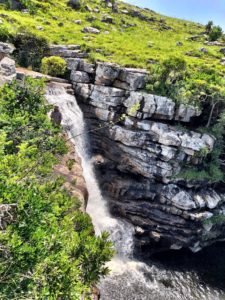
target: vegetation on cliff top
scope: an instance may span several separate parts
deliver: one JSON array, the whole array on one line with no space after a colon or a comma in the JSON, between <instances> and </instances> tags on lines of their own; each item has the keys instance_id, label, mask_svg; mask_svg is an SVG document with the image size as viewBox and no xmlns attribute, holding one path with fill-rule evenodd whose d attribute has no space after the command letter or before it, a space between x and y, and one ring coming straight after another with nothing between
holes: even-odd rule
<instances>
[{"instance_id":1,"label":"vegetation on cliff top","mask_svg":"<svg viewBox=\"0 0 225 300\"><path fill-rule=\"evenodd\" d=\"M60 128L53 127L46 114L50 108L44 104L43 89L43 82L31 79L27 79L22 85L15 82L5 85L0 91L0 204L15 204L17 208L12 217L11 224L7 226L6 230L0 230L0 300L13 299L80 299L83 295L87 300L91 287L99 281L100 276L107 274L108 270L104 265L113 255L112 244L108 240L108 236L105 232L100 237L95 237L93 226L88 215L79 211L79 201L68 193L63 187L63 178L57 177L52 171L54 166L67 149L60 133Z\"/></svg>"},{"instance_id":2,"label":"vegetation on cliff top","mask_svg":"<svg viewBox=\"0 0 225 300\"><path fill-rule=\"evenodd\" d=\"M209 66L221 71L224 69L220 64L220 59L224 56L219 51L218 46L206 46L204 33L205 29L203 25L195 23L167 17L158 14L150 10L138 8L119 1L118 9L118 13L112 13L112 9L105 6L104 1L98 0L87 1L83 0L80 10L74 9L68 5L68 0L44 1L24 1L29 9L30 13L18 11L13 11L7 8L7 5L2 4L0 11L2 23L1 28L7 28L11 33L20 32L25 29L39 36L47 38L50 43L63 44L78 44L82 45L91 52L91 56L102 61L112 61L123 65L137 67L150 67L152 62L156 61L161 61L169 56L183 56L191 67L196 68L202 65ZM81 32L85 26L91 26L99 29L101 34L92 34ZM112 25L101 21L105 14L112 16ZM88 6L92 11L88 11L84 6ZM207 53L199 49L203 48L207 49Z\"/></svg>"}]
</instances>

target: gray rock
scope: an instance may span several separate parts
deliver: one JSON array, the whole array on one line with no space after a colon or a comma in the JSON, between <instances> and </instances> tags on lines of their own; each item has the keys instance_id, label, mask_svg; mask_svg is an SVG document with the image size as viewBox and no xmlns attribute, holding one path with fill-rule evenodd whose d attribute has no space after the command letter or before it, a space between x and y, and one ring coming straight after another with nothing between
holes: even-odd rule
<instances>
[{"instance_id":1,"label":"gray rock","mask_svg":"<svg viewBox=\"0 0 225 300\"><path fill-rule=\"evenodd\" d=\"M8 43L0 42L0 53L5 54L5 55L12 54L15 49L14 45Z\"/></svg>"},{"instance_id":2,"label":"gray rock","mask_svg":"<svg viewBox=\"0 0 225 300\"><path fill-rule=\"evenodd\" d=\"M209 190L209 191L205 193L204 198L205 201L208 208L210 209L214 209L222 200L220 196L214 191L213 190Z\"/></svg>"},{"instance_id":3,"label":"gray rock","mask_svg":"<svg viewBox=\"0 0 225 300\"><path fill-rule=\"evenodd\" d=\"M82 23L82 21L78 19L79 20L74 20L73 22L78 25L81 25Z\"/></svg>"},{"instance_id":4,"label":"gray rock","mask_svg":"<svg viewBox=\"0 0 225 300\"><path fill-rule=\"evenodd\" d=\"M95 72L95 65L93 64L88 63L83 60L80 60L79 66L79 70L90 74L94 74Z\"/></svg>"},{"instance_id":5,"label":"gray rock","mask_svg":"<svg viewBox=\"0 0 225 300\"><path fill-rule=\"evenodd\" d=\"M183 210L191 210L196 208L196 205L192 198L188 193L184 191L180 191L179 193L174 196L171 200L173 204L174 205L178 208L182 209Z\"/></svg>"},{"instance_id":6,"label":"gray rock","mask_svg":"<svg viewBox=\"0 0 225 300\"><path fill-rule=\"evenodd\" d=\"M80 59L78 58L70 58L66 59L67 64L67 68L72 71L73 69L74 71L78 70L79 62L80 64Z\"/></svg>"},{"instance_id":7,"label":"gray rock","mask_svg":"<svg viewBox=\"0 0 225 300\"><path fill-rule=\"evenodd\" d=\"M125 68L120 70L118 78L115 81L113 85L116 87L127 90L133 90L135 91L139 89L143 89L145 86L148 72L145 70L137 69Z\"/></svg>"},{"instance_id":8,"label":"gray rock","mask_svg":"<svg viewBox=\"0 0 225 300\"><path fill-rule=\"evenodd\" d=\"M109 63L98 63L97 65L95 81L95 84L100 85L113 85L113 84L115 80L118 76L120 71L117 65Z\"/></svg>"},{"instance_id":9,"label":"gray rock","mask_svg":"<svg viewBox=\"0 0 225 300\"><path fill-rule=\"evenodd\" d=\"M175 112L175 103L170 99L165 97L155 96L154 98L155 100L156 106L155 115L154 113L154 118L163 119L167 119L172 120Z\"/></svg>"},{"instance_id":10,"label":"gray rock","mask_svg":"<svg viewBox=\"0 0 225 300\"><path fill-rule=\"evenodd\" d=\"M74 85L75 93L79 98L80 99L85 102L87 102L87 101L91 94L93 89L93 86L88 84L85 84L79 83Z\"/></svg>"},{"instance_id":11,"label":"gray rock","mask_svg":"<svg viewBox=\"0 0 225 300\"><path fill-rule=\"evenodd\" d=\"M87 33L96 34L100 34L100 30L96 28L92 27L84 27L82 31L82 32Z\"/></svg>"},{"instance_id":12,"label":"gray rock","mask_svg":"<svg viewBox=\"0 0 225 300\"><path fill-rule=\"evenodd\" d=\"M208 53L208 49L207 49L203 47L199 49L199 51L205 54L207 54Z\"/></svg>"},{"instance_id":13,"label":"gray rock","mask_svg":"<svg viewBox=\"0 0 225 300\"><path fill-rule=\"evenodd\" d=\"M103 17L101 21L102 22L112 24L114 23L114 21L113 17L107 15L103 16Z\"/></svg>"},{"instance_id":14,"label":"gray rock","mask_svg":"<svg viewBox=\"0 0 225 300\"><path fill-rule=\"evenodd\" d=\"M4 57L0 62L0 71L1 75L6 76L11 76L16 74L15 61L7 57Z\"/></svg>"},{"instance_id":15,"label":"gray rock","mask_svg":"<svg viewBox=\"0 0 225 300\"><path fill-rule=\"evenodd\" d=\"M191 105L180 104L180 105L177 111L176 110L175 120L181 121L184 122L190 122L191 118L193 117L200 116L201 114L201 110L198 108Z\"/></svg>"},{"instance_id":16,"label":"gray rock","mask_svg":"<svg viewBox=\"0 0 225 300\"><path fill-rule=\"evenodd\" d=\"M85 5L84 8L86 11L91 12L92 12L92 8L88 5Z\"/></svg>"},{"instance_id":17,"label":"gray rock","mask_svg":"<svg viewBox=\"0 0 225 300\"><path fill-rule=\"evenodd\" d=\"M78 83L90 83L91 81L89 76L86 72L78 71L72 71L71 74L70 78L73 83L73 84Z\"/></svg>"}]
</instances>

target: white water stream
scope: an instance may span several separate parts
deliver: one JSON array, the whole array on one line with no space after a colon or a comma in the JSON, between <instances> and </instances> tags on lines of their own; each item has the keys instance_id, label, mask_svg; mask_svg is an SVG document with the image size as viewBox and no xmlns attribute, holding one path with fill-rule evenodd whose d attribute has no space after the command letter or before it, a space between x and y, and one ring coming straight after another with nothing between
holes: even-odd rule
<instances>
[{"instance_id":1,"label":"white water stream","mask_svg":"<svg viewBox=\"0 0 225 300\"><path fill-rule=\"evenodd\" d=\"M83 171L89 194L87 211L91 217L97 234L99 234L103 231L108 231L117 251L117 255L109 264L110 269L112 270L111 275L101 281L100 286L102 300L218 300L224 300L225 296L221 292L214 290L203 284L196 273L189 271L171 271L155 264L151 263L147 264L136 261L132 258L133 244L133 228L130 224L118 219L112 217L108 210L106 201L102 196L93 168L90 149L88 141L88 134L86 130L83 114L78 105L73 95L68 94L64 88L59 85L53 85L48 87L46 94L46 98L50 104L58 105L63 117L62 124L67 132L77 151L82 160Z\"/></svg>"}]
</instances>

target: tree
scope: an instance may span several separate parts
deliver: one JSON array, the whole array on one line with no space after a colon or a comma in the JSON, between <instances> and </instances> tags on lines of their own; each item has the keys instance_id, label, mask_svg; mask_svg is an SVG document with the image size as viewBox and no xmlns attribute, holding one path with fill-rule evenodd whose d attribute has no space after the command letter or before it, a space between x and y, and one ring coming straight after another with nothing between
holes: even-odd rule
<instances>
[{"instance_id":1,"label":"tree","mask_svg":"<svg viewBox=\"0 0 225 300\"><path fill-rule=\"evenodd\" d=\"M208 22L205 27L206 32L208 35L211 31L213 27L213 21L208 21Z\"/></svg>"}]
</instances>

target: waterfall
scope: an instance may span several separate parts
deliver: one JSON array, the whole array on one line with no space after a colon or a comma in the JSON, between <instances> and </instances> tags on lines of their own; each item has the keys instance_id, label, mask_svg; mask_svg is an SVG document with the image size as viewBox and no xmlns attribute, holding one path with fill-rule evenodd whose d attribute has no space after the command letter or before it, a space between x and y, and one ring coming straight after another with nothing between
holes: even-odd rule
<instances>
[{"instance_id":1,"label":"waterfall","mask_svg":"<svg viewBox=\"0 0 225 300\"><path fill-rule=\"evenodd\" d=\"M53 83L47 87L46 98L51 105L58 105L63 117L62 124L82 160L83 174L86 182L89 195L87 211L91 217L95 228L96 234L100 234L103 231L108 231L117 251L116 257L109 263L109 267L112 271L111 275L102 280L100 284L101 296L101 300L220 300L225 299L221 291L214 290L206 285L203 285L201 280L195 272L179 270L171 271L151 262L147 264L136 261L132 258L133 246L133 226L122 220L114 218L110 215L107 205L107 201L103 198L93 168L91 157L90 147L88 141L88 133L85 124L83 114L78 105L74 96L67 93L65 88L59 84Z\"/></svg>"},{"instance_id":2,"label":"waterfall","mask_svg":"<svg viewBox=\"0 0 225 300\"><path fill-rule=\"evenodd\" d=\"M125 258L132 256L133 246L133 227L128 223L112 217L108 210L106 202L103 198L94 172L89 148L90 149L87 136L87 129L85 128L85 124L83 114L78 105L73 95L68 94L64 88L57 85L53 85L47 89L46 97L49 103L55 105L59 106L61 112L63 117L62 124L66 130L71 141L75 146L76 150L82 161L83 173L89 193L87 212L92 218L96 233L99 234L103 231L109 231L111 239L114 243L118 257Z\"/></svg>"}]
</instances>

